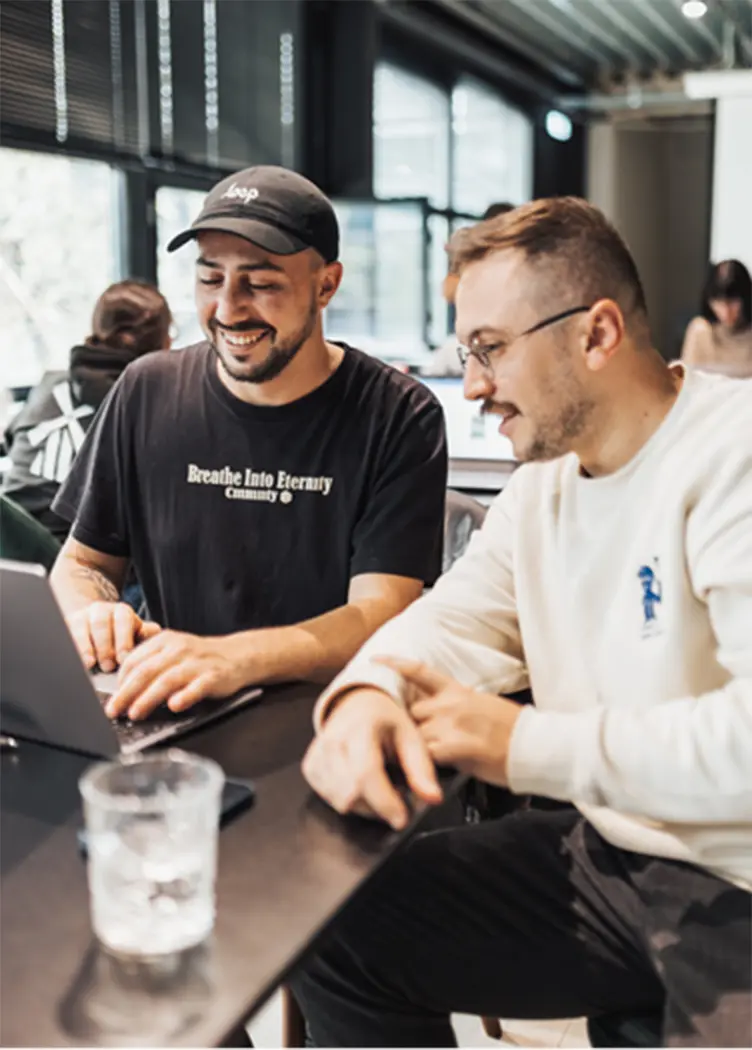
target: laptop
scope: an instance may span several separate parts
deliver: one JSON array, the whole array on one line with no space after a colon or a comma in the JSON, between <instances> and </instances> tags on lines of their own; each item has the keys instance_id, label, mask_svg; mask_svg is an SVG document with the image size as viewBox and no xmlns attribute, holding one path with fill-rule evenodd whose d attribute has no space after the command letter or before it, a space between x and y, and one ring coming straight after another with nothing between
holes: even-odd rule
<instances>
[{"instance_id":1,"label":"laptop","mask_svg":"<svg viewBox=\"0 0 752 1050\"><path fill-rule=\"evenodd\" d=\"M155 745L169 742L259 700L262 689L248 688L222 701L204 700L184 713L174 714L164 705L144 721L110 720L104 712L104 705L116 687L117 674L88 674L79 655L42 566L0 559L0 728L6 734L94 756L109 756L134 753Z\"/></svg>"},{"instance_id":2,"label":"laptop","mask_svg":"<svg viewBox=\"0 0 752 1050\"><path fill-rule=\"evenodd\" d=\"M493 415L482 415L478 403L469 401L464 396L463 381L462 377L446 377L420 376L420 380L436 397L442 407L445 417L449 458L453 461L483 461L491 467L517 463L511 440L498 432L499 418Z\"/></svg>"}]
</instances>

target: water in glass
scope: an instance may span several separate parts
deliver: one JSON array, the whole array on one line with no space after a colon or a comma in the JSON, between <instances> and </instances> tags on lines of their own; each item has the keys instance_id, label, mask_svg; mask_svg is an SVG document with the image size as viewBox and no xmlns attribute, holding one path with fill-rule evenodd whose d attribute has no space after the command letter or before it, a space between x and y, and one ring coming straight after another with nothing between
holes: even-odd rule
<instances>
[{"instance_id":1,"label":"water in glass","mask_svg":"<svg viewBox=\"0 0 752 1050\"><path fill-rule=\"evenodd\" d=\"M99 798L82 784L86 804L92 922L98 939L109 950L121 955L156 956L183 951L203 941L213 928L215 910L214 897L219 799L223 774L212 762L204 785L191 778L208 773L204 767L193 768L190 755L172 751L137 772L132 760L112 773L102 773L98 782ZM129 775L134 782L132 795L127 794Z\"/></svg>"}]
</instances>

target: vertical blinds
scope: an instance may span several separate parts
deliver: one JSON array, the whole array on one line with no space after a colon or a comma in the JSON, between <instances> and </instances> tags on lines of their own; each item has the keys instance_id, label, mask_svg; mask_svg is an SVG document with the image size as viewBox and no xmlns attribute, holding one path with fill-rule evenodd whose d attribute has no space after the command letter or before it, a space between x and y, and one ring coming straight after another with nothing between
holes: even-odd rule
<instances>
[{"instance_id":1,"label":"vertical blinds","mask_svg":"<svg viewBox=\"0 0 752 1050\"><path fill-rule=\"evenodd\" d=\"M43 145L96 146L98 151L180 160L212 167L231 167L254 163L295 164L297 139L295 102L298 85L297 47L300 34L301 0L42 0L0 0L0 133L37 141Z\"/></svg>"}]
</instances>

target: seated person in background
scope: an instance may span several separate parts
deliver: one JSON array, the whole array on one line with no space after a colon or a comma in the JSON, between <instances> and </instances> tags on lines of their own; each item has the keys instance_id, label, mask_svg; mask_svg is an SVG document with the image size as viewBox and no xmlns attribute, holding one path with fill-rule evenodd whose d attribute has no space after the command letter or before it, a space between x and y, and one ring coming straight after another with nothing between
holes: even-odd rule
<instances>
[{"instance_id":1,"label":"seated person in background","mask_svg":"<svg viewBox=\"0 0 752 1050\"><path fill-rule=\"evenodd\" d=\"M3 484L3 491L63 542L68 533L70 523L50 509L60 485L66 478L95 413L126 366L148 352L170 348L171 314L167 302L155 286L139 280L130 279L113 284L102 293L94 308L91 333L82 344L71 348L69 370L49 372L44 375L6 431L6 444L12 461Z\"/></svg>"},{"instance_id":2,"label":"seated person in background","mask_svg":"<svg viewBox=\"0 0 752 1050\"><path fill-rule=\"evenodd\" d=\"M447 338L444 343L435 350L430 367L425 374L435 376L459 376L463 373L457 354L457 340L454 330ZM442 295L448 305L454 310L456 291L459 280L459 274L452 255L452 238L445 247L448 258L448 265L447 272L442 285ZM497 202L488 206L480 221L484 221L508 213L516 206L506 202Z\"/></svg>"},{"instance_id":3,"label":"seated person in background","mask_svg":"<svg viewBox=\"0 0 752 1050\"><path fill-rule=\"evenodd\" d=\"M551 810L525 810L494 821L418 836L386 869L362 908L348 908L320 950L291 982L316 1046L454 1046L450 1012L541 1020L620 1012L662 1014L665 1046L749 1046L752 1018L752 384L667 365L652 345L644 295L633 260L613 227L589 203L567 197L533 202L458 237L458 333L466 349L465 395L498 416L521 462L464 555L427 595L377 633L319 701L316 737L303 764L309 783L339 811L368 809L401 828L408 812L383 771L385 756L397 756L415 793L430 803L441 799L433 762L451 764L481 780L575 805ZM535 706L521 707L502 696L530 684Z\"/></svg>"},{"instance_id":4,"label":"seated person in background","mask_svg":"<svg viewBox=\"0 0 752 1050\"><path fill-rule=\"evenodd\" d=\"M752 377L752 280L746 267L739 260L726 260L712 267L703 294L701 315L693 319L688 326L681 355L685 363L710 371L715 371L740 378Z\"/></svg>"},{"instance_id":5,"label":"seated person in background","mask_svg":"<svg viewBox=\"0 0 752 1050\"><path fill-rule=\"evenodd\" d=\"M120 682L107 713L141 718L165 701L177 712L204 698L223 698L248 684L307 678L329 680L381 624L406 607L440 571L447 460L442 409L423 385L356 349L324 340L321 314L341 283L337 221L330 201L307 179L279 167L252 167L222 181L209 193L197 221L173 240L167 250L197 241L196 304L206 341L175 353L146 357L125 373L101 411L54 506L74 526L52 573L52 583L85 663L109 671L120 665ZM118 600L127 563L134 565L153 623L145 623Z\"/></svg>"}]
</instances>

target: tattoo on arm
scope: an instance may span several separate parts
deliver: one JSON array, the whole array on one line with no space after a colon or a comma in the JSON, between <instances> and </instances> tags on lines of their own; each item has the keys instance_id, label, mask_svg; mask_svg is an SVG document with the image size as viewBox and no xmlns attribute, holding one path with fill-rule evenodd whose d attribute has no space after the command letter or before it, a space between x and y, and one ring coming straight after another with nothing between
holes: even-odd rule
<instances>
[{"instance_id":1,"label":"tattoo on arm","mask_svg":"<svg viewBox=\"0 0 752 1050\"><path fill-rule=\"evenodd\" d=\"M87 566L78 566L73 569L72 574L74 578L87 582L92 585L96 593L97 598L104 601L118 602L120 596L118 589L101 571Z\"/></svg>"}]
</instances>

